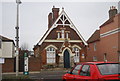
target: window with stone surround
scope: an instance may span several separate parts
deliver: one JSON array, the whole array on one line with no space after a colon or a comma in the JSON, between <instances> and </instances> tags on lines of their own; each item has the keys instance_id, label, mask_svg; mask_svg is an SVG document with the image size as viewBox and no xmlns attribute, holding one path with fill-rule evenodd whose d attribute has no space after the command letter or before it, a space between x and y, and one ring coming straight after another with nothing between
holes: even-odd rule
<instances>
[{"instance_id":1,"label":"window with stone surround","mask_svg":"<svg viewBox=\"0 0 120 81\"><path fill-rule=\"evenodd\" d=\"M69 35L70 31L64 31L67 29L63 28L60 28L60 30L55 32L57 32L57 39L66 39L64 38L69 39Z\"/></svg>"},{"instance_id":2,"label":"window with stone surround","mask_svg":"<svg viewBox=\"0 0 120 81\"><path fill-rule=\"evenodd\" d=\"M60 32L58 32L58 40L60 37Z\"/></svg>"},{"instance_id":3,"label":"window with stone surround","mask_svg":"<svg viewBox=\"0 0 120 81\"><path fill-rule=\"evenodd\" d=\"M47 63L52 63L50 64L55 63L55 55L56 57L55 53L55 49L53 47L49 47L48 49L47 47Z\"/></svg>"},{"instance_id":4,"label":"window with stone surround","mask_svg":"<svg viewBox=\"0 0 120 81\"><path fill-rule=\"evenodd\" d=\"M64 30L61 30L61 35L64 40L65 36L64 38L65 34L64 36Z\"/></svg>"}]
</instances>

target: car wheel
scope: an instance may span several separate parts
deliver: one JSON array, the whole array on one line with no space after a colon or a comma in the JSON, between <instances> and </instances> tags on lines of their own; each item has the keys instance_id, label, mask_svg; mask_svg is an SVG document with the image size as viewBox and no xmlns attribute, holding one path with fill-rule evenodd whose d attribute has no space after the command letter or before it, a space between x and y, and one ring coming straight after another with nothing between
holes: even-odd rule
<instances>
[{"instance_id":1,"label":"car wheel","mask_svg":"<svg viewBox=\"0 0 120 81\"><path fill-rule=\"evenodd\" d=\"M64 78L62 81L66 81Z\"/></svg>"}]
</instances>

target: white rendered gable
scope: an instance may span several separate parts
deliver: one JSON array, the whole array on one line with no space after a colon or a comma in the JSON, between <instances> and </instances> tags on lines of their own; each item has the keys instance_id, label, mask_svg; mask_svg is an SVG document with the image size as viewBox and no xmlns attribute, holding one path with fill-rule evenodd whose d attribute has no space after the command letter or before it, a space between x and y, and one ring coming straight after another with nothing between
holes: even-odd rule
<instances>
[{"instance_id":1,"label":"white rendered gable","mask_svg":"<svg viewBox=\"0 0 120 81\"><path fill-rule=\"evenodd\" d=\"M73 29L74 29L81 39L85 45L87 45L86 41L85 41L80 33L70 19L65 12L63 8L62 11L58 18L57 19L53 24L52 26L44 36L38 43L38 45L41 45L42 43L51 31L52 30L55 28L59 25L63 25L63 28L65 26L69 26ZM60 20L62 23L63 24L60 24L56 23ZM68 23L70 24L65 24L66 21L70 22ZM61 20L62 15L63 17Z\"/></svg>"}]
</instances>

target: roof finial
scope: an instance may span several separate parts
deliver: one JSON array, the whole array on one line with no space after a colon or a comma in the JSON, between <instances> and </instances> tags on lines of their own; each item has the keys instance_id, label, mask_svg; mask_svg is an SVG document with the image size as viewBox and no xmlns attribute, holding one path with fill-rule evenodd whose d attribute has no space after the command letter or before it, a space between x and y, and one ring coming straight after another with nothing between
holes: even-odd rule
<instances>
[{"instance_id":1,"label":"roof finial","mask_svg":"<svg viewBox=\"0 0 120 81\"><path fill-rule=\"evenodd\" d=\"M54 4L53 7L54 8L55 8Z\"/></svg>"},{"instance_id":2,"label":"roof finial","mask_svg":"<svg viewBox=\"0 0 120 81\"><path fill-rule=\"evenodd\" d=\"M62 7L62 10L64 10L64 7Z\"/></svg>"}]
</instances>

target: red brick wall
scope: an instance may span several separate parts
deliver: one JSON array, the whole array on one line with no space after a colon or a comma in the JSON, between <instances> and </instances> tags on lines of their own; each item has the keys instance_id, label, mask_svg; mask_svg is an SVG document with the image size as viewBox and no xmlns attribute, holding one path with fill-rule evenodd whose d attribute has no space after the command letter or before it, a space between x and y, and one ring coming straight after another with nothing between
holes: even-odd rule
<instances>
[{"instance_id":1,"label":"red brick wall","mask_svg":"<svg viewBox=\"0 0 120 81\"><path fill-rule=\"evenodd\" d=\"M41 69L40 58L34 57L30 57L29 60L29 66L28 64L29 68L29 71L40 71Z\"/></svg>"},{"instance_id":2,"label":"red brick wall","mask_svg":"<svg viewBox=\"0 0 120 81\"><path fill-rule=\"evenodd\" d=\"M114 21L100 28L100 34L107 32L114 29L118 28L118 16L117 14L113 20Z\"/></svg>"},{"instance_id":3,"label":"red brick wall","mask_svg":"<svg viewBox=\"0 0 120 81\"><path fill-rule=\"evenodd\" d=\"M46 52L46 50L44 49L41 54L42 59L42 63L43 65L47 63Z\"/></svg>"},{"instance_id":4,"label":"red brick wall","mask_svg":"<svg viewBox=\"0 0 120 81\"><path fill-rule=\"evenodd\" d=\"M14 58L7 58L6 57L5 62L6 63L2 64L2 70L3 74L5 72L14 72Z\"/></svg>"},{"instance_id":5,"label":"red brick wall","mask_svg":"<svg viewBox=\"0 0 120 81\"><path fill-rule=\"evenodd\" d=\"M99 57L100 53L100 41L96 41L97 42L90 43L88 48L87 46L87 56L86 61L93 61L93 56L96 56L98 61L100 61L100 58L102 57ZM96 51L94 51L94 43L96 43Z\"/></svg>"},{"instance_id":6,"label":"red brick wall","mask_svg":"<svg viewBox=\"0 0 120 81\"><path fill-rule=\"evenodd\" d=\"M118 49L118 33L115 34L101 38L100 44L101 42L100 46L101 44L101 54L98 56L101 56L101 59L99 60L103 60L104 53L108 54L107 55L107 60L110 61L118 61L118 51L117 53Z\"/></svg>"},{"instance_id":7,"label":"red brick wall","mask_svg":"<svg viewBox=\"0 0 120 81\"><path fill-rule=\"evenodd\" d=\"M87 49L87 61L92 61L94 55L95 56L96 54L98 61L104 61L104 55L106 52L107 56L106 57L107 61L111 61L118 62L118 50L120 50L120 46L119 48L120 44L119 42L120 40L120 36L119 38L120 34L116 33L114 34L113 34L103 37L101 37L99 42L96 42L97 47L97 51L95 52L93 49L93 43L90 43L89 45L89 49ZM117 14L113 20L114 21L100 28L100 34L103 34L104 33L115 29L118 28L120 23L118 21L118 16Z\"/></svg>"},{"instance_id":8,"label":"red brick wall","mask_svg":"<svg viewBox=\"0 0 120 81\"><path fill-rule=\"evenodd\" d=\"M119 36L118 38L118 33L114 33L116 34L109 35L101 38L100 40L100 44L101 54L99 56L102 58L99 60L103 60L104 58L104 53L108 54L107 55L107 60L109 61L113 61L117 62L118 60L118 50L119 38L118 40ZM107 25L105 25L105 26L100 28L100 34L102 34L109 31L113 30L119 27L118 24L118 15L117 15L112 19L115 20L111 23Z\"/></svg>"},{"instance_id":9,"label":"red brick wall","mask_svg":"<svg viewBox=\"0 0 120 81\"><path fill-rule=\"evenodd\" d=\"M90 43L89 46L89 48L87 48L87 61L93 61L93 56L96 56L98 61L104 61L104 53L108 54L107 55L107 60L109 61L113 61L117 62L118 60L118 51L117 53L118 49L118 42L119 44L118 40L119 36L118 38L118 34L119 33L115 34L105 37L101 38L99 42L98 40L96 43L96 47L97 49L98 50L94 51L94 43Z\"/></svg>"},{"instance_id":10,"label":"red brick wall","mask_svg":"<svg viewBox=\"0 0 120 81\"><path fill-rule=\"evenodd\" d=\"M85 62L86 60L86 56L87 52L86 47L80 50L80 62ZM83 54L85 55L83 59L82 57L82 53Z\"/></svg>"},{"instance_id":11,"label":"red brick wall","mask_svg":"<svg viewBox=\"0 0 120 81\"><path fill-rule=\"evenodd\" d=\"M120 41L120 31L118 34L118 41ZM120 42L118 42L118 49L120 52Z\"/></svg>"}]
</instances>

